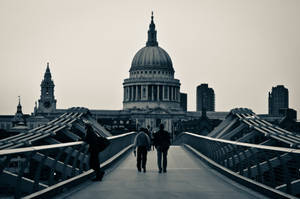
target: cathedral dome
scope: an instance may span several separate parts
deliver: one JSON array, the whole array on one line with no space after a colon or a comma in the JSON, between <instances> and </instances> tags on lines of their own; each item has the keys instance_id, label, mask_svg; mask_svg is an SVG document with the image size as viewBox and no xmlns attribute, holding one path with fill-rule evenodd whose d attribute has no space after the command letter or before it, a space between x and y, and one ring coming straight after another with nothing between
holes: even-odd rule
<instances>
[{"instance_id":1,"label":"cathedral dome","mask_svg":"<svg viewBox=\"0 0 300 199\"><path fill-rule=\"evenodd\" d=\"M130 71L138 70L151 69L165 69L171 72L174 72L172 61L170 57L167 52L163 49L157 46L146 46L139 50L134 57L132 62Z\"/></svg>"},{"instance_id":2,"label":"cathedral dome","mask_svg":"<svg viewBox=\"0 0 300 199\"><path fill-rule=\"evenodd\" d=\"M152 14L151 21L151 22L149 26L148 35L148 40L145 47L144 47L137 52L134 57L131 64L130 72L138 70L153 69L158 69L165 70L169 72L174 73L174 71L172 61L170 57L166 51L160 47L159 48L158 43L156 38L156 34L155 25L153 21L153 16Z\"/></svg>"},{"instance_id":3,"label":"cathedral dome","mask_svg":"<svg viewBox=\"0 0 300 199\"><path fill-rule=\"evenodd\" d=\"M152 11L151 21L148 32L148 38L145 47L141 48L135 55L132 61L129 73L129 78L125 79L123 83L124 92L123 101L123 110L148 110L150 109L155 110L161 109L168 110L181 110L180 105L180 81L174 78L175 73L171 59L168 53L163 48L159 47L156 36L157 33L155 29L155 25L153 21L153 13Z\"/></svg>"}]
</instances>

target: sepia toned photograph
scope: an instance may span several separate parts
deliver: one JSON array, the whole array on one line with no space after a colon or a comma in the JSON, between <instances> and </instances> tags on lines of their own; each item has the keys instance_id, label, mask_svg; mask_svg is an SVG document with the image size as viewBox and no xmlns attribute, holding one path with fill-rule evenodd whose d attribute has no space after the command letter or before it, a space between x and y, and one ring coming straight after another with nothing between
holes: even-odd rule
<instances>
[{"instance_id":1,"label":"sepia toned photograph","mask_svg":"<svg viewBox=\"0 0 300 199\"><path fill-rule=\"evenodd\" d=\"M139 199L143 198L160 199L205 199L300 198L300 118L298 114L300 109L300 0L147 0L0 0L0 199L96 199Z\"/></svg>"}]
</instances>

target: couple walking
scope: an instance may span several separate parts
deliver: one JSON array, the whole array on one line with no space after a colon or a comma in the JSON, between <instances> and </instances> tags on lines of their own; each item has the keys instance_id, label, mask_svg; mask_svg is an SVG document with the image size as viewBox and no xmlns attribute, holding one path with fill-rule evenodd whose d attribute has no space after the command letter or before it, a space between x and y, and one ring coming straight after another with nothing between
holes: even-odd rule
<instances>
[{"instance_id":1,"label":"couple walking","mask_svg":"<svg viewBox=\"0 0 300 199\"><path fill-rule=\"evenodd\" d=\"M160 128L158 132L156 132L153 136L153 144L155 147L157 151L157 161L159 173L163 173L162 172L166 173L167 171L167 155L169 147L171 143L170 140L170 136L168 132L164 130L164 125L160 123ZM140 131L135 138L134 143L134 153L137 157L137 168L140 173L142 168L144 173L145 171L146 173L147 152L151 149L151 141L148 130L144 128L141 128ZM137 151L136 153L136 149L137 147Z\"/></svg>"}]
</instances>

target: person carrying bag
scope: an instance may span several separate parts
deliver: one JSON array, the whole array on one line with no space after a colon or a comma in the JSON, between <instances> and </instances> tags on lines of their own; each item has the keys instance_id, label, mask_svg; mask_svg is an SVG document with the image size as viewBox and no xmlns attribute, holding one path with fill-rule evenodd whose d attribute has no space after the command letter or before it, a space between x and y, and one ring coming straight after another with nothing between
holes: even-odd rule
<instances>
[{"instance_id":1,"label":"person carrying bag","mask_svg":"<svg viewBox=\"0 0 300 199\"><path fill-rule=\"evenodd\" d=\"M89 148L88 150L90 153L89 166L95 171L96 175L96 177L91 181L101 181L105 173L105 172L100 169L99 154L99 152L103 151L110 143L111 142L107 139L101 136L98 133L97 134L89 123L86 123L85 126L86 131L86 135L84 139L85 142L89 144Z\"/></svg>"},{"instance_id":2,"label":"person carrying bag","mask_svg":"<svg viewBox=\"0 0 300 199\"><path fill-rule=\"evenodd\" d=\"M145 173L146 171L147 153L148 149L149 151L151 147L151 144L149 136L147 134L147 129L143 128L141 128L139 133L136 136L134 140L133 149L134 147L134 155L137 156L137 166L138 172L141 172L141 168L143 168L143 172ZM136 149L137 147L137 151L136 153Z\"/></svg>"}]
</instances>

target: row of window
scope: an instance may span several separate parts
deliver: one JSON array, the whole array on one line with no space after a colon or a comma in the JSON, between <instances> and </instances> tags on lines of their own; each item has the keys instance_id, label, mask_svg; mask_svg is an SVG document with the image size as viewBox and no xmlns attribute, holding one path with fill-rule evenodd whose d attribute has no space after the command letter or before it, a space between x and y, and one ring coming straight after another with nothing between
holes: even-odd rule
<instances>
[{"instance_id":1,"label":"row of window","mask_svg":"<svg viewBox=\"0 0 300 199\"><path fill-rule=\"evenodd\" d=\"M136 72L132 72L132 74L149 74L147 73L151 74L153 73L154 74L158 73L156 74L161 74L165 75L163 74L170 75L171 73L172 72L162 71L134 71Z\"/></svg>"}]
</instances>

